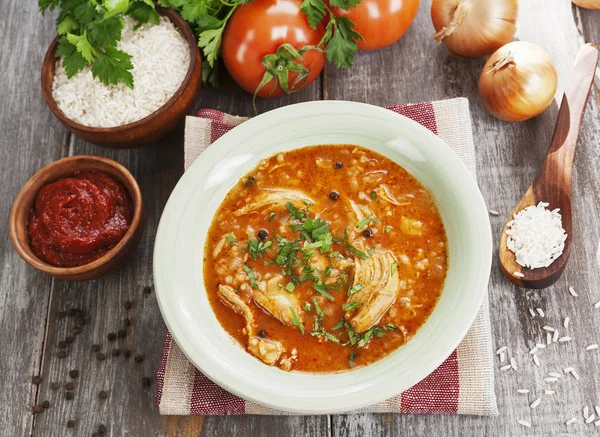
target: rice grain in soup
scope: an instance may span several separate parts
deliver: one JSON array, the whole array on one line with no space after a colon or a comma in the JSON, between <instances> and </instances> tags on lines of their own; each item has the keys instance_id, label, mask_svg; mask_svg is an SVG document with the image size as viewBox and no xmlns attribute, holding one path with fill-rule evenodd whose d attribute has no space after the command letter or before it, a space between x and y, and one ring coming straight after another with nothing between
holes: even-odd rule
<instances>
[{"instance_id":1,"label":"rice grain in soup","mask_svg":"<svg viewBox=\"0 0 600 437\"><path fill-rule=\"evenodd\" d=\"M159 25L145 24L135 31L137 21L125 16L121 40L116 47L132 56L134 89L130 89L123 83L107 86L94 77L89 65L69 79L62 65L62 58L57 60L52 90L54 100L66 117L78 123L92 127L116 127L137 121L156 111L174 95L181 85L188 71L191 56L188 42L168 18L161 16Z\"/></svg>"}]
</instances>

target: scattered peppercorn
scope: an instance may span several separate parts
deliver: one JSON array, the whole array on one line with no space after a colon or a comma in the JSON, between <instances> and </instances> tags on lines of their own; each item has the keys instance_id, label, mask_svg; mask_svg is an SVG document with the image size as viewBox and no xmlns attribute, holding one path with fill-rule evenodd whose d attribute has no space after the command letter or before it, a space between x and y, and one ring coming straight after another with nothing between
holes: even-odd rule
<instances>
[{"instance_id":1,"label":"scattered peppercorn","mask_svg":"<svg viewBox=\"0 0 600 437\"><path fill-rule=\"evenodd\" d=\"M130 327L132 323L130 319L129 318L125 318L127 319L124 319L124 326L126 327Z\"/></svg>"},{"instance_id":2,"label":"scattered peppercorn","mask_svg":"<svg viewBox=\"0 0 600 437\"><path fill-rule=\"evenodd\" d=\"M68 419L66 427L67 426L69 428L73 428L75 425L75 421L73 420L69 420Z\"/></svg>"},{"instance_id":3,"label":"scattered peppercorn","mask_svg":"<svg viewBox=\"0 0 600 437\"><path fill-rule=\"evenodd\" d=\"M137 354L134 358L134 359L136 363L140 363L143 362L144 358L143 355L139 354Z\"/></svg>"},{"instance_id":4,"label":"scattered peppercorn","mask_svg":"<svg viewBox=\"0 0 600 437\"><path fill-rule=\"evenodd\" d=\"M113 349L111 353L113 357L118 357L120 354L120 350L118 348L114 348L116 349Z\"/></svg>"},{"instance_id":5,"label":"scattered peppercorn","mask_svg":"<svg viewBox=\"0 0 600 437\"><path fill-rule=\"evenodd\" d=\"M64 341L69 344L72 344L74 341L74 337L72 336L67 336Z\"/></svg>"},{"instance_id":6,"label":"scattered peppercorn","mask_svg":"<svg viewBox=\"0 0 600 437\"><path fill-rule=\"evenodd\" d=\"M37 385L39 385L42 381L42 377L40 375L36 375L32 377L32 384Z\"/></svg>"},{"instance_id":7,"label":"scattered peppercorn","mask_svg":"<svg viewBox=\"0 0 600 437\"><path fill-rule=\"evenodd\" d=\"M107 335L107 339L111 342L115 341L117 337L116 334L111 332Z\"/></svg>"},{"instance_id":8,"label":"scattered peppercorn","mask_svg":"<svg viewBox=\"0 0 600 437\"><path fill-rule=\"evenodd\" d=\"M68 344L64 341L60 341L58 342L58 346L60 349L64 349L68 347Z\"/></svg>"},{"instance_id":9,"label":"scattered peppercorn","mask_svg":"<svg viewBox=\"0 0 600 437\"><path fill-rule=\"evenodd\" d=\"M78 335L82 332L82 328L78 326L76 326L72 328L72 332L74 335Z\"/></svg>"},{"instance_id":10,"label":"scattered peppercorn","mask_svg":"<svg viewBox=\"0 0 600 437\"><path fill-rule=\"evenodd\" d=\"M100 352L98 353L97 353L96 357L98 361L102 361L105 360L106 357L104 353Z\"/></svg>"},{"instance_id":11,"label":"scattered peppercorn","mask_svg":"<svg viewBox=\"0 0 600 437\"><path fill-rule=\"evenodd\" d=\"M71 382L69 382L64 385L65 390L70 391L74 389L74 384Z\"/></svg>"},{"instance_id":12,"label":"scattered peppercorn","mask_svg":"<svg viewBox=\"0 0 600 437\"><path fill-rule=\"evenodd\" d=\"M100 351L101 348L100 345L96 344L93 344L91 347L91 351L95 353Z\"/></svg>"},{"instance_id":13,"label":"scattered peppercorn","mask_svg":"<svg viewBox=\"0 0 600 437\"><path fill-rule=\"evenodd\" d=\"M339 161L335 163L335 168L338 169L342 168L343 167L343 163L340 161Z\"/></svg>"},{"instance_id":14,"label":"scattered peppercorn","mask_svg":"<svg viewBox=\"0 0 600 437\"><path fill-rule=\"evenodd\" d=\"M257 179L253 176L249 176L246 180L245 182L245 186L248 187L248 188L253 186L256 180Z\"/></svg>"},{"instance_id":15,"label":"scattered peppercorn","mask_svg":"<svg viewBox=\"0 0 600 437\"><path fill-rule=\"evenodd\" d=\"M331 191L333 192L330 192L329 197L331 200L335 201L339 199L339 193L335 191Z\"/></svg>"},{"instance_id":16,"label":"scattered peppercorn","mask_svg":"<svg viewBox=\"0 0 600 437\"><path fill-rule=\"evenodd\" d=\"M34 407L33 405L33 413L38 414L42 412L42 406L38 404L37 403Z\"/></svg>"},{"instance_id":17,"label":"scattered peppercorn","mask_svg":"<svg viewBox=\"0 0 600 437\"><path fill-rule=\"evenodd\" d=\"M150 294L152 291L152 287L148 286L145 286L143 290L144 294Z\"/></svg>"},{"instance_id":18,"label":"scattered peppercorn","mask_svg":"<svg viewBox=\"0 0 600 437\"><path fill-rule=\"evenodd\" d=\"M47 400L46 400L42 402L42 408L47 409L50 407L50 402Z\"/></svg>"},{"instance_id":19,"label":"scattered peppercorn","mask_svg":"<svg viewBox=\"0 0 600 437\"><path fill-rule=\"evenodd\" d=\"M105 434L107 430L106 426L102 424L101 423L98 427L98 433L101 434Z\"/></svg>"},{"instance_id":20,"label":"scattered peppercorn","mask_svg":"<svg viewBox=\"0 0 600 437\"><path fill-rule=\"evenodd\" d=\"M124 339L126 336L126 331L124 330L118 330L117 335L118 338L120 339Z\"/></svg>"},{"instance_id":21,"label":"scattered peppercorn","mask_svg":"<svg viewBox=\"0 0 600 437\"><path fill-rule=\"evenodd\" d=\"M125 358L129 358L131 355L131 350L125 350L123 354Z\"/></svg>"},{"instance_id":22,"label":"scattered peppercorn","mask_svg":"<svg viewBox=\"0 0 600 437\"><path fill-rule=\"evenodd\" d=\"M109 394L105 391L103 390L101 391L100 391L98 396L99 396L100 399L107 399L108 395Z\"/></svg>"},{"instance_id":23,"label":"scattered peppercorn","mask_svg":"<svg viewBox=\"0 0 600 437\"><path fill-rule=\"evenodd\" d=\"M259 330L258 336L262 338L264 338L268 335L267 334L265 330L261 330L260 332Z\"/></svg>"},{"instance_id":24,"label":"scattered peppercorn","mask_svg":"<svg viewBox=\"0 0 600 437\"><path fill-rule=\"evenodd\" d=\"M131 301L125 301L124 303L124 307L126 310L130 310L132 308L132 304Z\"/></svg>"},{"instance_id":25,"label":"scattered peppercorn","mask_svg":"<svg viewBox=\"0 0 600 437\"><path fill-rule=\"evenodd\" d=\"M368 228L363 231L363 235L365 238L369 238L373 236L373 231L369 228Z\"/></svg>"},{"instance_id":26,"label":"scattered peppercorn","mask_svg":"<svg viewBox=\"0 0 600 437\"><path fill-rule=\"evenodd\" d=\"M52 390L56 390L60 387L59 386L58 382L52 382L50 385L50 386Z\"/></svg>"},{"instance_id":27,"label":"scattered peppercorn","mask_svg":"<svg viewBox=\"0 0 600 437\"><path fill-rule=\"evenodd\" d=\"M261 229L258 233L257 235L260 240L265 240L268 236L268 231L264 229Z\"/></svg>"},{"instance_id":28,"label":"scattered peppercorn","mask_svg":"<svg viewBox=\"0 0 600 437\"><path fill-rule=\"evenodd\" d=\"M74 369L69 372L69 376L74 379L76 379L79 375L79 371Z\"/></svg>"},{"instance_id":29,"label":"scattered peppercorn","mask_svg":"<svg viewBox=\"0 0 600 437\"><path fill-rule=\"evenodd\" d=\"M67 391L65 394L65 399L69 401L74 399L74 395L72 391Z\"/></svg>"},{"instance_id":30,"label":"scattered peppercorn","mask_svg":"<svg viewBox=\"0 0 600 437\"><path fill-rule=\"evenodd\" d=\"M70 308L69 310L68 308L67 315L70 317L72 317L76 315L78 311L78 309L74 308Z\"/></svg>"},{"instance_id":31,"label":"scattered peppercorn","mask_svg":"<svg viewBox=\"0 0 600 437\"><path fill-rule=\"evenodd\" d=\"M65 351L63 350L59 350L56 355L58 358L62 359L66 357L67 355Z\"/></svg>"},{"instance_id":32,"label":"scattered peppercorn","mask_svg":"<svg viewBox=\"0 0 600 437\"><path fill-rule=\"evenodd\" d=\"M142 380L142 385L147 387L151 385L151 379L148 377L143 377Z\"/></svg>"}]
</instances>

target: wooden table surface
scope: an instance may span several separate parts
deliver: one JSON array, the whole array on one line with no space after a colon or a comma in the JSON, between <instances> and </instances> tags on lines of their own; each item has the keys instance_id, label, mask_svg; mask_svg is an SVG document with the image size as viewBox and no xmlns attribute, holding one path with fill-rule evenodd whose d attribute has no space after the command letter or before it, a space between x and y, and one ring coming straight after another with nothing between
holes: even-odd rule
<instances>
[{"instance_id":1,"label":"wooden table surface","mask_svg":"<svg viewBox=\"0 0 600 437\"><path fill-rule=\"evenodd\" d=\"M600 297L600 119L600 91L594 86L584 121L575 162L574 193L573 251L565 273L554 287L539 291L520 291L503 278L495 260L489 289L494 347L508 345L519 363L518 371L501 372L495 359L499 417L370 414L321 416L161 417L154 406L155 386L143 388L140 378L153 375L159 362L165 328L153 293L145 294L143 288L152 286L152 251L156 229L163 207L182 172L183 153L182 126L165 141L139 149L117 152L91 145L69 134L51 114L43 99L39 83L42 58L54 34L54 16L41 17L35 0L4 0L0 22L0 64L2 68L0 91L0 227L3 237L0 247L0 373L3 382L0 391L0 436L90 436L100 422L106 425L111 436L219 436L274 435L297 436L377 436L382 435L539 436L598 435L600 427L582 424L581 407L600 404L600 350L586 352L585 345L600 342L600 310L592 306ZM494 119L483 108L477 94L477 83L483 60L463 60L447 56L445 48L436 46L429 14L430 0L424 0L415 23L403 40L383 50L358 54L354 68L342 71L328 66L318 81L299 94L279 99L258 101L259 113L295 102L320 99L341 99L385 105L464 96L470 100L480 186L489 208L500 211L500 216L491 219L496 242L507 216L533 178L549 144L557 112L556 102L538 118L514 125ZM147 224L141 243L129 261L117 270L95 281L75 283L58 281L37 272L20 259L8 240L8 217L12 201L25 181L39 168L64 156L92 154L110 157L127 166L138 180L146 202ZM539 44L551 54L559 74L558 98L562 94L573 60L583 42L600 42L600 12L581 10L564 0L521 0L517 38ZM229 82L224 90L201 89L196 108L214 108L238 115L252 115L251 97ZM119 356L100 363L91 357L90 344L101 343L110 352L106 334L120 329L126 316L134 322L121 346L145 355L145 360L138 364ZM544 325L562 326L564 316L572 318L568 333L574 339L542 354L542 368L533 367L528 351ZM528 405L537 396L517 394L516 388L529 388L540 394L545 373L575 365L582 380L566 376L556 385L555 395L543 395L543 403L533 411ZM66 359L57 359L58 342L71 335L76 319L58 317L58 312L74 307L87 311L88 322L68 347ZM67 383L70 369L79 369L72 401L64 400L63 389L51 390L50 382ZM31 411L32 405L48 399L52 408L36 416ZM528 308L544 308L546 320L529 316ZM31 385L31 376L41 374L44 379L40 386ZM516 424L518 418L533 422L531 430ZM566 292L570 284L580 293L576 299ZM578 423L567 428L563 422L577 416ZM110 394L104 402L97 397L101 389ZM135 302L130 312L123 308L126 300ZM66 429L68 419L76 420L75 428Z\"/></svg>"}]
</instances>

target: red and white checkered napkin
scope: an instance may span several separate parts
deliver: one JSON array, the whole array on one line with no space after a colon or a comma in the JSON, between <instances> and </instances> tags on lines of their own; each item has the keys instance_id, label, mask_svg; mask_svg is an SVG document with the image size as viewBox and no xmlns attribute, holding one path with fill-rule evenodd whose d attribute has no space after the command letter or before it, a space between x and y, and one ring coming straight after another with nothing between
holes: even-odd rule
<instances>
[{"instance_id":1,"label":"red and white checkered napkin","mask_svg":"<svg viewBox=\"0 0 600 437\"><path fill-rule=\"evenodd\" d=\"M386 401L350 413L357 412L497 415L492 358L492 347L488 300L486 296L478 315L463 341L444 363L426 378L410 389ZM157 405L162 415L219 415L242 414L289 414L246 401L220 388L191 364L167 332L164 344L162 361L157 372ZM413 119L441 137L460 156L475 178L475 159L468 102L465 98L388 107L393 111ZM195 117L187 117L185 132L185 168L187 169L203 150L222 135L248 118L231 116L215 110L200 110Z\"/></svg>"}]
</instances>

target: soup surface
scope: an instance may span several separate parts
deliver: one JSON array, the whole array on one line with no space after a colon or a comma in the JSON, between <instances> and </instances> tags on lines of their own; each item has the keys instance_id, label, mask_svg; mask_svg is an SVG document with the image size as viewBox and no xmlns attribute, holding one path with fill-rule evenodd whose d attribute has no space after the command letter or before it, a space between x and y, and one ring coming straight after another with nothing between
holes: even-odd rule
<instances>
[{"instance_id":1,"label":"soup surface","mask_svg":"<svg viewBox=\"0 0 600 437\"><path fill-rule=\"evenodd\" d=\"M367 365L384 357L408 341L430 315L441 293L447 269L447 249L445 230L436 206L427 190L401 166L375 152L353 145L320 145L282 153L264 160L232 188L219 208L210 227L205 250L204 269L205 284L212 307L223 328L250 353L267 364L291 371L336 372Z\"/></svg>"}]
</instances>

